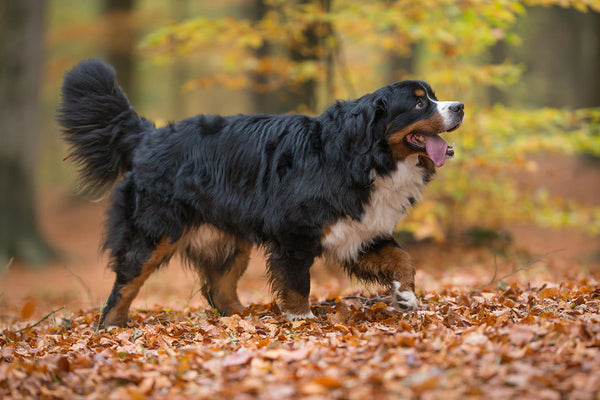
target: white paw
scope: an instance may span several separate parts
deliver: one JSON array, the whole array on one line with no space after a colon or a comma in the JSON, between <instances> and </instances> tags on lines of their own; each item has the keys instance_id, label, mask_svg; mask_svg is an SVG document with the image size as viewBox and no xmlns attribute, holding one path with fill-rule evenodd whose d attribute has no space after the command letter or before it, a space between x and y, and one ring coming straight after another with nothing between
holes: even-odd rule
<instances>
[{"instance_id":1,"label":"white paw","mask_svg":"<svg viewBox=\"0 0 600 400\"><path fill-rule=\"evenodd\" d=\"M312 311L307 312L309 313L299 314L295 314L288 312L284 312L284 317L290 321L304 320L309 319L314 319L316 318Z\"/></svg>"},{"instance_id":2,"label":"white paw","mask_svg":"<svg viewBox=\"0 0 600 400\"><path fill-rule=\"evenodd\" d=\"M418 306L418 300L413 292L409 290L400 290L400 282L395 281L391 284L393 285L390 291L391 296L391 306L401 311L406 312L417 310Z\"/></svg>"}]
</instances>

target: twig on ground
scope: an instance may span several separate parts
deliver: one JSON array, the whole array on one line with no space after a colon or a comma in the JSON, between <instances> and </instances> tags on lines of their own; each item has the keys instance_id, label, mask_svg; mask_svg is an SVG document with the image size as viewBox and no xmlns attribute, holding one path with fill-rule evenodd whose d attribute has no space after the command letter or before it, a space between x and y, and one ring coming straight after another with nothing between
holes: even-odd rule
<instances>
[{"instance_id":1,"label":"twig on ground","mask_svg":"<svg viewBox=\"0 0 600 400\"><path fill-rule=\"evenodd\" d=\"M61 307L57 309L52 311L46 315L44 317L33 324L31 324L23 328L13 332L14 333L20 333L24 331L32 328L38 325L42 322L44 321L55 314L55 313L64 309L64 306L61 306Z\"/></svg>"},{"instance_id":2,"label":"twig on ground","mask_svg":"<svg viewBox=\"0 0 600 400\"><path fill-rule=\"evenodd\" d=\"M391 296L376 296L372 298L369 298L361 296L346 296L341 298L343 300L358 300L364 303L364 305L370 306L380 302L384 303L389 304L391 300Z\"/></svg>"},{"instance_id":3,"label":"twig on ground","mask_svg":"<svg viewBox=\"0 0 600 400\"><path fill-rule=\"evenodd\" d=\"M345 300L357 300L366 301L370 299L368 298L363 296L359 296L358 295L354 296L345 296L340 299Z\"/></svg>"},{"instance_id":4,"label":"twig on ground","mask_svg":"<svg viewBox=\"0 0 600 400\"><path fill-rule=\"evenodd\" d=\"M190 294L189 295L186 303L186 307L189 307L189 305L191 301L196 295L202 291L202 287L201 283L200 285L197 289L196 286L199 282L199 280L200 279L196 278L192 287L190 290Z\"/></svg>"},{"instance_id":5,"label":"twig on ground","mask_svg":"<svg viewBox=\"0 0 600 400\"><path fill-rule=\"evenodd\" d=\"M7 262L5 265L0 268L0 271L7 271L11 266L14 260L14 257L11 257Z\"/></svg>"},{"instance_id":6,"label":"twig on ground","mask_svg":"<svg viewBox=\"0 0 600 400\"><path fill-rule=\"evenodd\" d=\"M526 270L534 264L541 262L549 255L564 250L562 249L557 249L546 253L536 259L531 261L526 264L515 269L509 273L498 278L496 278L497 272L497 265L495 261L495 269L494 274L491 280L487 283L483 285L477 287L465 293L468 294L475 292L492 285L496 284L513 275L521 271Z\"/></svg>"},{"instance_id":7,"label":"twig on ground","mask_svg":"<svg viewBox=\"0 0 600 400\"><path fill-rule=\"evenodd\" d=\"M68 271L70 275L72 275L83 287L88 297L89 302L92 307L94 306L94 302L93 295L91 289L87 283L80 276L76 274L69 268L65 265L63 263L62 267Z\"/></svg>"},{"instance_id":8,"label":"twig on ground","mask_svg":"<svg viewBox=\"0 0 600 400\"><path fill-rule=\"evenodd\" d=\"M497 254L494 254L494 273L492 279L491 278L490 282L494 282L496 280L498 268L497 259Z\"/></svg>"}]
</instances>

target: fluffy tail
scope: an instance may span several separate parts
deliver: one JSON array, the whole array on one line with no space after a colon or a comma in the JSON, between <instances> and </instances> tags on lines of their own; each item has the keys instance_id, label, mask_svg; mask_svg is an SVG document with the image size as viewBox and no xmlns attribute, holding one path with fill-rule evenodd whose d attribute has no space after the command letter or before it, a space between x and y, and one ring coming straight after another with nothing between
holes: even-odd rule
<instances>
[{"instance_id":1,"label":"fluffy tail","mask_svg":"<svg viewBox=\"0 0 600 400\"><path fill-rule=\"evenodd\" d=\"M63 130L63 138L72 147L70 156L78 166L83 185L94 193L100 193L112 186L119 176L131 168L133 151L140 141L145 131L154 129L154 125L149 121L139 116L133 111L125 94L117 82L115 70L99 59L88 59L81 62L65 74L62 90L62 103L58 111L58 121Z\"/></svg>"}]
</instances>

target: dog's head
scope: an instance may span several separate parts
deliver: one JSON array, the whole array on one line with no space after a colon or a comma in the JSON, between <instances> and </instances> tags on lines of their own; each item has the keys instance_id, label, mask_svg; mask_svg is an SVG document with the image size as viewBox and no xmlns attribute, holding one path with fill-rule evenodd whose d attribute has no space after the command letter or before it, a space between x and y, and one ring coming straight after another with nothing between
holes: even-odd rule
<instances>
[{"instance_id":1,"label":"dog's head","mask_svg":"<svg viewBox=\"0 0 600 400\"><path fill-rule=\"evenodd\" d=\"M438 101L431 87L423 81L404 81L383 88L387 102L387 121L385 135L396 161L404 159L412 154L419 154L427 156L433 162L436 167L441 167L446 159L454 156L454 150L439 134L455 130L462 124L464 117L464 105L457 101Z\"/></svg>"},{"instance_id":2,"label":"dog's head","mask_svg":"<svg viewBox=\"0 0 600 400\"><path fill-rule=\"evenodd\" d=\"M394 161L402 161L411 155L416 154L428 157L436 167L442 166L447 158L453 157L454 151L439 134L455 130L462 124L464 117L464 105L457 101L438 101L432 89L426 82L414 80L399 82L382 88L360 99L358 105L363 107L368 103L369 114L370 128L367 133L373 135L373 138L384 138L392 151ZM372 138L369 142L373 143Z\"/></svg>"}]
</instances>

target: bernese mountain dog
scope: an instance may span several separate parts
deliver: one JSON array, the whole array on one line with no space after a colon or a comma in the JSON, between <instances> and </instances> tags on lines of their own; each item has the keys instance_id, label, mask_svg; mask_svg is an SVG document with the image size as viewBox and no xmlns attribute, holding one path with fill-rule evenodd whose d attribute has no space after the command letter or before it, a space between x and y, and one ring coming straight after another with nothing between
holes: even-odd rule
<instances>
[{"instance_id":1,"label":"bernese mountain dog","mask_svg":"<svg viewBox=\"0 0 600 400\"><path fill-rule=\"evenodd\" d=\"M290 320L313 318L309 303L310 269L316 257L323 256L338 263L349 274L361 280L380 284L390 290L391 304L401 311L415 310L419 305L414 292L414 262L392 237L400 217L420 199L420 190L455 151L438 134L458 129L464 119L464 105L457 101L438 101L428 83L416 80L394 83L354 100L336 102L320 115L199 115L159 128L133 110L117 82L114 69L100 60L89 58L65 74L58 120L85 185L99 193L115 185L107 217L104 250L110 253L110 264L117 278L100 317L101 326L126 326L129 307L146 279L177 252L199 273L203 283L202 292L211 306L224 316L244 310L237 296L237 283L247 267L252 244L265 248L269 282L285 316Z\"/></svg>"}]
</instances>

